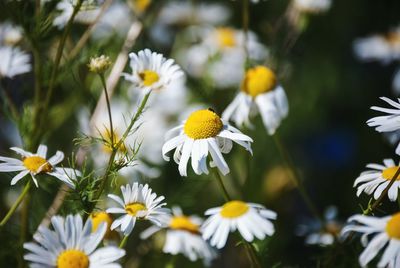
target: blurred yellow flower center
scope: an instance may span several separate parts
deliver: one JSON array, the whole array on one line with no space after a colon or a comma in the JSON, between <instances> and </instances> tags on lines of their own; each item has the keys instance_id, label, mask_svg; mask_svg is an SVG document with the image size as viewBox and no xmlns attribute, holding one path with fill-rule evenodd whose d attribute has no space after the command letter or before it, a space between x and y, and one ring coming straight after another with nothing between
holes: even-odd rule
<instances>
[{"instance_id":1,"label":"blurred yellow flower center","mask_svg":"<svg viewBox=\"0 0 400 268\"><path fill-rule=\"evenodd\" d=\"M109 238L109 237L111 233L110 227L113 221L113 220L109 214L105 212L94 212L90 215L90 219L92 220L92 232L94 232L97 230L101 223L103 223L103 222L107 224L107 230L105 236L105 238Z\"/></svg>"},{"instance_id":2,"label":"blurred yellow flower center","mask_svg":"<svg viewBox=\"0 0 400 268\"><path fill-rule=\"evenodd\" d=\"M89 259L87 255L81 251L73 249L69 250L67 250L63 252L58 256L57 263L57 268L88 268L89 266Z\"/></svg>"},{"instance_id":3,"label":"blurred yellow flower center","mask_svg":"<svg viewBox=\"0 0 400 268\"><path fill-rule=\"evenodd\" d=\"M144 71L139 73L139 77L141 78L144 85L146 86L150 86L159 81L159 76L156 72L149 70L144 70Z\"/></svg>"},{"instance_id":4,"label":"blurred yellow flower center","mask_svg":"<svg viewBox=\"0 0 400 268\"><path fill-rule=\"evenodd\" d=\"M137 9L134 11L139 11L137 12L141 13L147 10L147 9L151 2L151 0L133 0L135 9Z\"/></svg>"},{"instance_id":5,"label":"blurred yellow flower center","mask_svg":"<svg viewBox=\"0 0 400 268\"><path fill-rule=\"evenodd\" d=\"M189 217L185 216L176 216L171 219L170 226L171 229L182 230L188 231L194 233L198 233L199 231L199 226L191 221Z\"/></svg>"},{"instance_id":6,"label":"blurred yellow flower center","mask_svg":"<svg viewBox=\"0 0 400 268\"><path fill-rule=\"evenodd\" d=\"M107 153L111 153L112 152L111 143L111 134L109 130L107 128L106 131L102 134L103 138L107 141L107 144L103 144L103 148L102 146L103 151ZM113 144L115 144L115 145L119 142L120 138L117 132L114 129L113 136ZM127 151L127 149L124 143L123 143L119 146L118 151L122 153L126 153Z\"/></svg>"},{"instance_id":7,"label":"blurred yellow flower center","mask_svg":"<svg viewBox=\"0 0 400 268\"><path fill-rule=\"evenodd\" d=\"M222 121L216 113L211 110L200 110L192 113L188 118L184 126L184 131L187 136L193 139L204 139L217 136L222 129L223 125Z\"/></svg>"},{"instance_id":8,"label":"blurred yellow flower center","mask_svg":"<svg viewBox=\"0 0 400 268\"><path fill-rule=\"evenodd\" d=\"M132 203L125 206L125 209L128 214L132 216L136 216L139 211L143 211L147 210L147 209L145 205L141 203Z\"/></svg>"},{"instance_id":9,"label":"blurred yellow flower center","mask_svg":"<svg viewBox=\"0 0 400 268\"><path fill-rule=\"evenodd\" d=\"M383 169L382 176L383 178L387 180L391 180L396 174L397 171L400 167L395 166L393 167L388 168L384 170ZM396 179L396 180L400 180L400 176L398 175Z\"/></svg>"},{"instance_id":10,"label":"blurred yellow flower center","mask_svg":"<svg viewBox=\"0 0 400 268\"><path fill-rule=\"evenodd\" d=\"M32 157L27 157L24 159L23 160L23 165L30 171L34 173L38 173L40 168L41 168L40 172L50 172L52 171L52 167L47 161L47 160L39 156L30 156Z\"/></svg>"},{"instance_id":11,"label":"blurred yellow flower center","mask_svg":"<svg viewBox=\"0 0 400 268\"><path fill-rule=\"evenodd\" d=\"M236 218L241 216L246 213L249 209L249 206L245 203L241 201L230 201L223 205L221 212L220 210L220 215L225 218Z\"/></svg>"},{"instance_id":12,"label":"blurred yellow flower center","mask_svg":"<svg viewBox=\"0 0 400 268\"><path fill-rule=\"evenodd\" d=\"M394 214L391 219L387 222L386 229L386 231L389 237L392 238L400 240L400 212L395 214Z\"/></svg>"},{"instance_id":13,"label":"blurred yellow flower center","mask_svg":"<svg viewBox=\"0 0 400 268\"><path fill-rule=\"evenodd\" d=\"M235 37L235 33L233 29L227 28L218 28L216 31L219 44L222 48L227 47L231 47L235 46L236 42Z\"/></svg>"},{"instance_id":14,"label":"blurred yellow flower center","mask_svg":"<svg viewBox=\"0 0 400 268\"><path fill-rule=\"evenodd\" d=\"M277 80L274 72L270 69L266 67L262 66L257 66L250 69L246 72L244 80L242 82L241 90L250 96L255 97L260 94L265 93L274 89L277 83Z\"/></svg>"},{"instance_id":15,"label":"blurred yellow flower center","mask_svg":"<svg viewBox=\"0 0 400 268\"><path fill-rule=\"evenodd\" d=\"M400 33L396 32L388 32L390 33L386 34L385 38L387 42L391 45L395 46L400 45Z\"/></svg>"}]
</instances>

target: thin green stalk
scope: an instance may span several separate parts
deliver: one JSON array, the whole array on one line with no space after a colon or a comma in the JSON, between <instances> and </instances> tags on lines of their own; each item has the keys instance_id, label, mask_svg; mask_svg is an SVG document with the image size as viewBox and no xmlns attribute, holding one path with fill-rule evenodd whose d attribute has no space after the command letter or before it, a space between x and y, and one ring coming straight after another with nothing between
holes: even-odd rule
<instances>
[{"instance_id":1,"label":"thin green stalk","mask_svg":"<svg viewBox=\"0 0 400 268\"><path fill-rule=\"evenodd\" d=\"M215 176L218 183L222 192L223 196L226 202L231 200L231 198L225 186L224 185L222 178L220 174L217 169L218 168L213 168L211 169L214 175Z\"/></svg>"},{"instance_id":2,"label":"thin green stalk","mask_svg":"<svg viewBox=\"0 0 400 268\"><path fill-rule=\"evenodd\" d=\"M254 267L258 268L262 268L262 267L257 256L256 250L255 249L252 244L246 241L244 241L245 243L245 247L248 253L248 256L254 266Z\"/></svg>"},{"instance_id":3,"label":"thin green stalk","mask_svg":"<svg viewBox=\"0 0 400 268\"><path fill-rule=\"evenodd\" d=\"M0 228L4 226L8 221L13 214L14 214L16 210L24 199L28 192L29 192L31 185L31 181L29 180L23 189L23 190L16 201L10 209L6 215L0 223Z\"/></svg>"},{"instance_id":4,"label":"thin green stalk","mask_svg":"<svg viewBox=\"0 0 400 268\"><path fill-rule=\"evenodd\" d=\"M296 184L299 192L310 211L314 216L322 222L324 222L323 218L320 214L315 206L311 200L305 188L302 180L300 179L301 177L291 159L290 155L288 151L282 142L277 132L273 136L274 141L281 155L281 156L286 163L286 164L291 171L290 173L291 177Z\"/></svg>"},{"instance_id":5,"label":"thin green stalk","mask_svg":"<svg viewBox=\"0 0 400 268\"><path fill-rule=\"evenodd\" d=\"M113 126L111 109L110 100L107 90L106 82L103 73L102 73L100 74L99 74L104 90L106 99L107 109L109 119L110 129L110 139L111 149L114 150L114 130Z\"/></svg>"},{"instance_id":6,"label":"thin green stalk","mask_svg":"<svg viewBox=\"0 0 400 268\"><path fill-rule=\"evenodd\" d=\"M245 53L246 58L245 63L246 66L244 67L247 67L247 63L249 56L248 45L247 47L248 41L249 22L249 0L242 0L242 6L243 4L242 11L243 11L242 18L243 29L244 37L244 41L243 45Z\"/></svg>"},{"instance_id":7,"label":"thin green stalk","mask_svg":"<svg viewBox=\"0 0 400 268\"><path fill-rule=\"evenodd\" d=\"M127 235L125 235L121 242L120 241L119 248L123 249L125 246L128 240L129 236Z\"/></svg>"}]
</instances>

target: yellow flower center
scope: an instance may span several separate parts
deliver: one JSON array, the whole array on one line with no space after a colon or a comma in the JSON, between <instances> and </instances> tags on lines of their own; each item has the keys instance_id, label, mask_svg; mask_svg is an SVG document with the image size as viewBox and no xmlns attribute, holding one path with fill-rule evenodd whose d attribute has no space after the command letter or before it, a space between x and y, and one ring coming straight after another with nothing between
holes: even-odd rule
<instances>
[{"instance_id":1,"label":"yellow flower center","mask_svg":"<svg viewBox=\"0 0 400 268\"><path fill-rule=\"evenodd\" d=\"M230 47L234 47L236 43L235 37L235 33L233 29L227 28L218 28L216 31L218 43L223 48Z\"/></svg>"},{"instance_id":2,"label":"yellow flower center","mask_svg":"<svg viewBox=\"0 0 400 268\"><path fill-rule=\"evenodd\" d=\"M225 218L236 218L241 216L246 213L249 209L249 206L245 203L241 201L235 201L237 200L233 201L230 201L224 204L221 211L220 210L220 215Z\"/></svg>"},{"instance_id":3,"label":"yellow flower center","mask_svg":"<svg viewBox=\"0 0 400 268\"><path fill-rule=\"evenodd\" d=\"M223 128L223 124L221 119L214 111L210 110L199 110L192 113L188 118L184 126L184 131L187 136L193 139L204 139L217 136L222 129Z\"/></svg>"},{"instance_id":4,"label":"yellow flower center","mask_svg":"<svg viewBox=\"0 0 400 268\"><path fill-rule=\"evenodd\" d=\"M23 165L30 171L34 173L38 173L39 169L40 168L41 168L40 172L51 172L53 168L47 161L47 160L39 156L31 156L23 159Z\"/></svg>"},{"instance_id":5,"label":"yellow flower center","mask_svg":"<svg viewBox=\"0 0 400 268\"><path fill-rule=\"evenodd\" d=\"M111 142L111 134L109 130L107 128L105 132L106 133L102 133L103 138L107 141L107 144L103 144L102 150L107 153L112 153ZM113 136L113 144L115 145L119 142L120 138L117 132L114 129ZM122 153L126 153L127 151L127 149L124 143L123 143L119 146L118 151Z\"/></svg>"},{"instance_id":6,"label":"yellow flower center","mask_svg":"<svg viewBox=\"0 0 400 268\"><path fill-rule=\"evenodd\" d=\"M397 46L400 45L400 33L396 32L389 32L389 33L385 35L385 38L388 43L393 46Z\"/></svg>"},{"instance_id":7,"label":"yellow flower center","mask_svg":"<svg viewBox=\"0 0 400 268\"><path fill-rule=\"evenodd\" d=\"M270 91L274 89L277 83L276 75L272 70L266 67L262 66L257 66L250 69L246 72L244 80L242 82L241 90L247 94L253 97L253 98L260 94Z\"/></svg>"},{"instance_id":8,"label":"yellow flower center","mask_svg":"<svg viewBox=\"0 0 400 268\"><path fill-rule=\"evenodd\" d=\"M105 212L94 212L90 215L90 219L92 220L92 232L95 232L98 228L101 223L105 222L107 225L107 230L105 235L104 238L110 238L111 234L112 231L111 231L110 227L113 221L113 220L109 214Z\"/></svg>"},{"instance_id":9,"label":"yellow flower center","mask_svg":"<svg viewBox=\"0 0 400 268\"><path fill-rule=\"evenodd\" d=\"M172 218L170 224L169 224L171 229L180 230L184 230L193 233L199 233L199 226L191 221L189 217L185 216L176 216Z\"/></svg>"},{"instance_id":10,"label":"yellow flower center","mask_svg":"<svg viewBox=\"0 0 400 268\"><path fill-rule=\"evenodd\" d=\"M396 174L397 171L400 167L396 166L388 168L386 168L382 173L382 177L387 180L391 180ZM400 176L398 175L396 179L396 180L400 180Z\"/></svg>"},{"instance_id":11,"label":"yellow flower center","mask_svg":"<svg viewBox=\"0 0 400 268\"><path fill-rule=\"evenodd\" d=\"M398 239L400 240L400 212L395 214L394 214L391 219L387 222L386 229L386 231L389 237L391 238Z\"/></svg>"},{"instance_id":12,"label":"yellow flower center","mask_svg":"<svg viewBox=\"0 0 400 268\"><path fill-rule=\"evenodd\" d=\"M138 13L142 13L146 11L151 2L151 0L133 0L134 5L135 9Z\"/></svg>"},{"instance_id":13,"label":"yellow flower center","mask_svg":"<svg viewBox=\"0 0 400 268\"><path fill-rule=\"evenodd\" d=\"M139 211L143 211L147 210L147 209L145 205L141 203L132 203L125 206L125 209L128 214L132 216L136 216Z\"/></svg>"},{"instance_id":14,"label":"yellow flower center","mask_svg":"<svg viewBox=\"0 0 400 268\"><path fill-rule=\"evenodd\" d=\"M159 81L159 76L156 72L149 70L144 70L144 71L139 73L139 77L141 78L144 85L146 86L150 86Z\"/></svg>"},{"instance_id":15,"label":"yellow flower center","mask_svg":"<svg viewBox=\"0 0 400 268\"><path fill-rule=\"evenodd\" d=\"M81 251L80 250L70 249L72 250L67 250L63 252L58 256L57 263L57 268L88 268L89 266L89 259L87 255Z\"/></svg>"}]
</instances>

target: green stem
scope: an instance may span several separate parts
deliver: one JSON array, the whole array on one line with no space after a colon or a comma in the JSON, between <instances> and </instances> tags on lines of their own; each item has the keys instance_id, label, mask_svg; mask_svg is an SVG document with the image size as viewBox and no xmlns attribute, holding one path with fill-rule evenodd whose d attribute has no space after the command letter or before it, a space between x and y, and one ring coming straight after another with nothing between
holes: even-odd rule
<instances>
[{"instance_id":1,"label":"green stem","mask_svg":"<svg viewBox=\"0 0 400 268\"><path fill-rule=\"evenodd\" d=\"M127 235L125 235L121 242L120 241L119 248L123 249L125 246L128 240L129 236Z\"/></svg>"},{"instance_id":2,"label":"green stem","mask_svg":"<svg viewBox=\"0 0 400 268\"><path fill-rule=\"evenodd\" d=\"M245 59L245 70L247 67L249 57L249 53L247 43L248 45L248 40L249 22L249 0L243 0L242 4L243 4L242 10L243 10L242 20L244 37L244 41L243 46L245 53L246 58Z\"/></svg>"},{"instance_id":3,"label":"green stem","mask_svg":"<svg viewBox=\"0 0 400 268\"><path fill-rule=\"evenodd\" d=\"M99 74L102 84L103 85L106 99L107 109L109 119L110 127L110 139L111 149L114 150L114 130L113 126L111 109L110 100L107 90L106 82L105 81L104 74Z\"/></svg>"},{"instance_id":4,"label":"green stem","mask_svg":"<svg viewBox=\"0 0 400 268\"><path fill-rule=\"evenodd\" d=\"M262 268L262 267L257 256L257 255L256 251L252 244L246 241L244 241L246 250L248 254L248 256L250 260L254 266L254 267L258 268Z\"/></svg>"},{"instance_id":5,"label":"green stem","mask_svg":"<svg viewBox=\"0 0 400 268\"><path fill-rule=\"evenodd\" d=\"M291 171L290 173L291 177L297 186L297 188L304 201L312 214L318 219L322 222L324 222L323 217L321 216L311 200L305 188L302 180L300 179L301 177L291 159L290 155L287 150L280 138L277 132L273 136L274 141L281 155L281 156L286 163L286 164Z\"/></svg>"},{"instance_id":6,"label":"green stem","mask_svg":"<svg viewBox=\"0 0 400 268\"><path fill-rule=\"evenodd\" d=\"M217 168L213 168L211 169L214 175L215 176L218 183L222 192L223 196L226 202L231 200L231 198L225 186L224 185L222 177L218 171Z\"/></svg>"},{"instance_id":7,"label":"green stem","mask_svg":"<svg viewBox=\"0 0 400 268\"><path fill-rule=\"evenodd\" d=\"M31 185L31 181L28 181L24 188L22 192L16 201L10 209L6 215L0 223L0 228L4 226L8 221L13 214L14 214L16 210L24 199L28 192L29 192Z\"/></svg>"}]
</instances>

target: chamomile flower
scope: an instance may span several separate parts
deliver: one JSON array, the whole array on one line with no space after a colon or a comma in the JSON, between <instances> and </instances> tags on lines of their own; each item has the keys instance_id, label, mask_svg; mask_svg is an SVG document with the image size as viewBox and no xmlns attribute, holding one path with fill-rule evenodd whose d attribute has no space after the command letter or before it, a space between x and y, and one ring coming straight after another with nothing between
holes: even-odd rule
<instances>
[{"instance_id":1,"label":"chamomile flower","mask_svg":"<svg viewBox=\"0 0 400 268\"><path fill-rule=\"evenodd\" d=\"M141 239L146 239L158 231L165 229L166 231L166 236L165 243L163 247L163 252L168 253L173 255L182 254L192 261L195 261L199 259L203 259L204 263L208 264L216 257L216 253L202 237L201 234L200 227L203 221L202 219L196 216L188 216L184 215L179 207L173 207L172 209L173 215L168 215L165 219L165 227L153 226L144 231L141 235Z\"/></svg>"},{"instance_id":2,"label":"chamomile flower","mask_svg":"<svg viewBox=\"0 0 400 268\"><path fill-rule=\"evenodd\" d=\"M372 118L367 121L368 126L375 127L375 130L379 132L393 132L400 129L400 120L399 122L400 114L400 102L399 98L397 102L385 97L381 97L381 99L393 107L388 108L373 106L372 105L371 109L385 113L387 114L385 115ZM396 154L400 154L400 143L396 149Z\"/></svg>"},{"instance_id":3,"label":"chamomile flower","mask_svg":"<svg viewBox=\"0 0 400 268\"><path fill-rule=\"evenodd\" d=\"M79 23L88 24L94 21L99 14L100 10L96 5L93 0L84 0L79 10L74 19L74 21ZM53 20L53 25L61 29L65 26L71 17L73 13L74 7L78 2L75 0L63 0L58 3L56 7L57 11L59 11L59 15Z\"/></svg>"},{"instance_id":4,"label":"chamomile flower","mask_svg":"<svg viewBox=\"0 0 400 268\"><path fill-rule=\"evenodd\" d=\"M12 46L16 45L22 38L23 33L21 28L13 25L7 22L5 23L0 24L0 43L1 45Z\"/></svg>"},{"instance_id":5,"label":"chamomile flower","mask_svg":"<svg viewBox=\"0 0 400 268\"><path fill-rule=\"evenodd\" d=\"M246 203L242 201L234 200L226 203L221 207L212 208L207 210L204 214L210 216L202 225L203 238L210 241L211 245L220 249L225 246L229 233L238 230L241 235L246 241L251 242L256 238L261 240L268 236L274 235L275 230L274 226L270 220L275 220L277 216L275 212L267 209L262 205L251 203Z\"/></svg>"},{"instance_id":6,"label":"chamomile flower","mask_svg":"<svg viewBox=\"0 0 400 268\"><path fill-rule=\"evenodd\" d=\"M178 168L181 176L187 176L187 166L190 156L192 168L197 175L204 173L208 174L207 161L208 154L210 153L212 159L211 166L215 166L225 175L229 172L229 168L222 154L231 152L232 146L233 141L244 147L248 151L252 153L250 142L254 141L249 137L243 134L237 129L227 124L212 110L200 110L193 112L183 124L170 130L169 133L174 133L178 131L178 135L167 141L162 148L162 153L166 162L170 159L166 154L175 149L174 160L179 166Z\"/></svg>"},{"instance_id":7,"label":"chamomile flower","mask_svg":"<svg viewBox=\"0 0 400 268\"><path fill-rule=\"evenodd\" d=\"M355 188L358 184L357 193L357 197L363 192L369 195L373 195L375 199L378 199L389 184L391 180L394 176L400 166L395 164L394 160L390 159L384 159L383 161L384 165L376 164L368 164L367 166L370 170L362 172L360 176L356 179L354 183ZM400 175L393 184L389 190L388 196L391 201L397 201L398 192L400 187Z\"/></svg>"},{"instance_id":8,"label":"chamomile flower","mask_svg":"<svg viewBox=\"0 0 400 268\"><path fill-rule=\"evenodd\" d=\"M140 89L143 89L145 93L151 90L157 90L166 89L171 86L172 83L183 77L183 73L178 65L176 65L172 59L167 59L161 54L153 52L148 49L138 51L138 54L132 53L129 54L130 60L130 66L132 70L131 74L123 73L125 79L133 83L134 86Z\"/></svg>"},{"instance_id":9,"label":"chamomile flower","mask_svg":"<svg viewBox=\"0 0 400 268\"><path fill-rule=\"evenodd\" d=\"M129 235L132 231L137 220L143 219L148 220L157 225L162 226L162 218L169 214L169 210L163 207L167 203L160 203L164 200L164 196L157 196L147 184L145 185L134 183L132 186L128 184L125 186L121 186L121 191L124 199L110 193L108 197L117 202L120 207L113 207L106 210L107 213L116 214L125 214L114 220L111 226L111 230L115 230L118 226L125 235Z\"/></svg>"},{"instance_id":10,"label":"chamomile flower","mask_svg":"<svg viewBox=\"0 0 400 268\"><path fill-rule=\"evenodd\" d=\"M15 76L32 71L31 70L30 56L26 53L22 51L17 47L5 46L0 46L0 58L2 59L0 62L0 79L4 77L12 78Z\"/></svg>"},{"instance_id":11,"label":"chamomile flower","mask_svg":"<svg viewBox=\"0 0 400 268\"><path fill-rule=\"evenodd\" d=\"M247 126L251 126L249 119L250 116L260 113L262 120L270 135L274 134L276 130L279 126L283 118L287 117L288 111L288 103L286 95L282 87L278 83L274 72L268 68L263 66L257 66L248 70L242 82L241 91L232 102L225 110L222 115L222 118L227 121L230 120L234 121L237 125L241 126L244 124Z\"/></svg>"},{"instance_id":12,"label":"chamomile flower","mask_svg":"<svg viewBox=\"0 0 400 268\"><path fill-rule=\"evenodd\" d=\"M35 242L24 243L24 248L30 252L24 256L24 259L30 262L30 267L84 268L95 268L122 267L116 261L125 255L125 250L113 246L109 246L96 249L102 240L106 232L107 224L101 224L96 231L92 233L92 221L88 220L83 226L81 215L68 215L65 219L59 216L55 216L50 219L53 226L54 231L42 226L39 227L38 231L33 237Z\"/></svg>"},{"instance_id":13,"label":"chamomile flower","mask_svg":"<svg viewBox=\"0 0 400 268\"><path fill-rule=\"evenodd\" d=\"M111 227L113 220L113 219L110 214L109 214L104 211L95 211L97 212L92 212L90 215L90 219L92 222L92 232L96 232L100 226L104 223L106 224L106 231L104 235L104 239L111 239L113 236L113 230L112 232Z\"/></svg>"},{"instance_id":14,"label":"chamomile flower","mask_svg":"<svg viewBox=\"0 0 400 268\"><path fill-rule=\"evenodd\" d=\"M343 228L342 235L345 236L349 233L354 232L362 233L361 241L364 247L366 248L359 257L359 262L362 267L366 267L368 263L372 261L385 246L387 245L380 260L376 266L380 268L387 267L392 268L399 267L400 263L400 213L396 213L396 214L382 218L362 215L354 215L348 219L349 225ZM372 241L368 241L369 236L373 236Z\"/></svg>"},{"instance_id":15,"label":"chamomile flower","mask_svg":"<svg viewBox=\"0 0 400 268\"><path fill-rule=\"evenodd\" d=\"M74 185L73 180L82 174L77 170L68 168L55 167L64 159L64 153L58 150L55 155L48 159L46 159L47 151L47 146L43 145L40 145L36 153L29 152L17 147L9 148L22 156L22 160L6 157L0 157L0 161L4 162L0 164L0 172L20 172L10 181L12 186L27 175L30 174L36 186L38 187L36 176L42 174L47 174L55 177L65 183L73 189Z\"/></svg>"}]
</instances>

